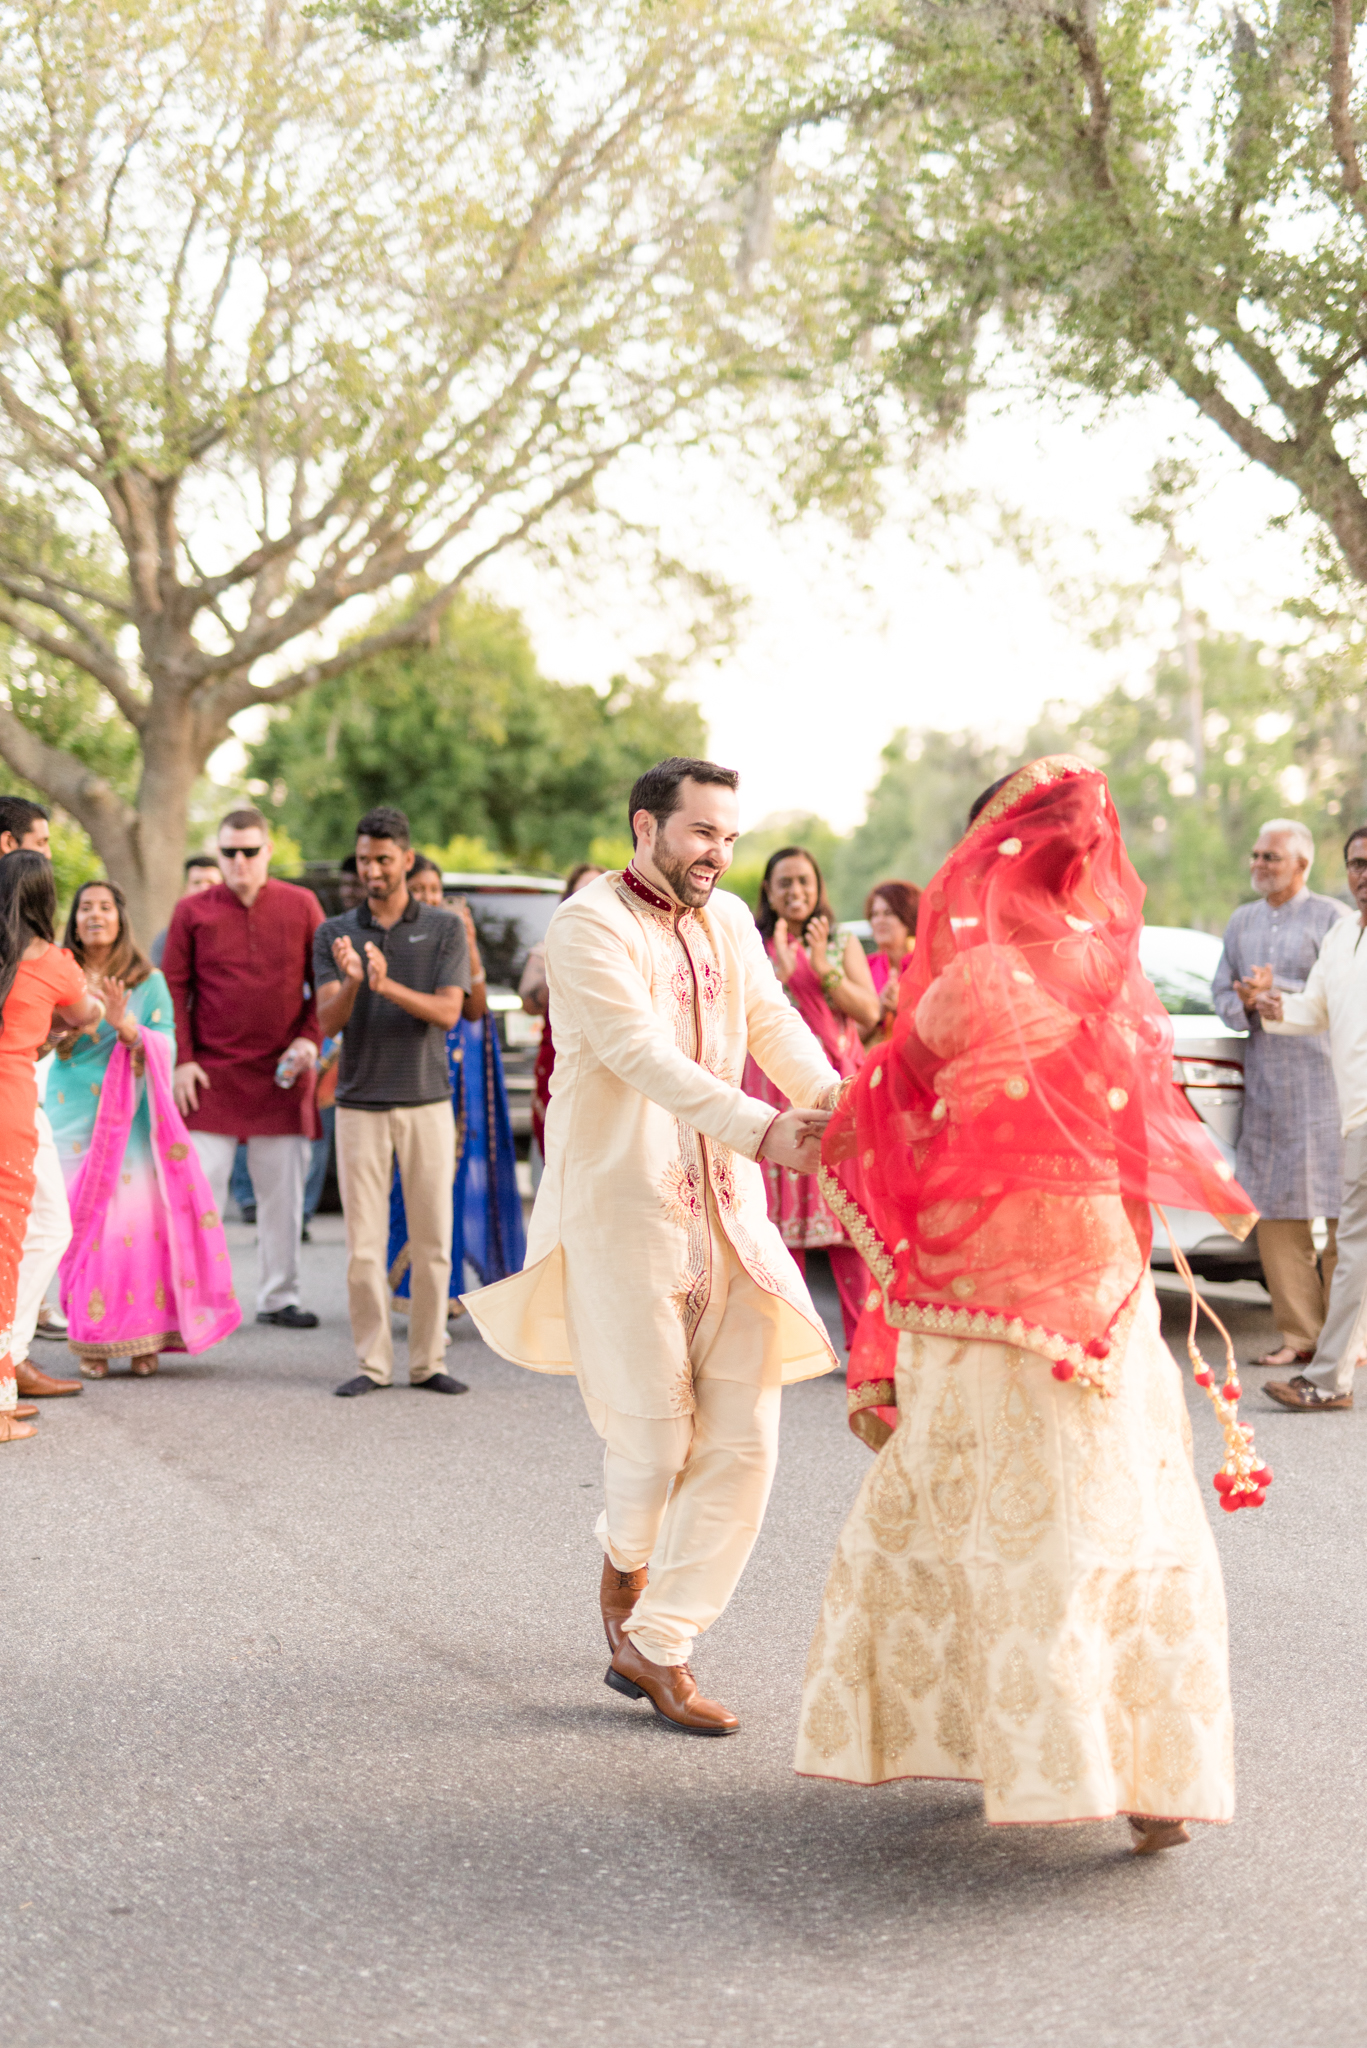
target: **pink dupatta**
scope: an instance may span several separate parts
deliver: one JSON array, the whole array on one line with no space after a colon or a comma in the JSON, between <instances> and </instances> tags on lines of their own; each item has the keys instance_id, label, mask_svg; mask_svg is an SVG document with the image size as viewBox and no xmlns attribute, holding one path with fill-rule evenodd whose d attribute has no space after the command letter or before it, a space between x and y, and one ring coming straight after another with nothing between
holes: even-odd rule
<instances>
[{"instance_id":1,"label":"pink dupatta","mask_svg":"<svg viewBox=\"0 0 1367 2048\"><path fill-rule=\"evenodd\" d=\"M241 1321L223 1229L204 1173L171 1092L172 1050L162 1034L143 1032L152 1133L151 1166L124 1166L139 1095L130 1050L121 1043L114 1048L105 1074L89 1149L69 1188L74 1237L61 1266L61 1298L73 1347L105 1354L129 1348L131 1340L150 1348L198 1354L227 1336Z\"/></svg>"}]
</instances>

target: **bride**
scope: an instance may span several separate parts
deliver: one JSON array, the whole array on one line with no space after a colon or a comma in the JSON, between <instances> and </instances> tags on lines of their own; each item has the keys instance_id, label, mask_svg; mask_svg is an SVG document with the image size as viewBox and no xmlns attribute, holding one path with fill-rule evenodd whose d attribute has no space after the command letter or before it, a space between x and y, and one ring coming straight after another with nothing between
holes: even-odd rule
<instances>
[{"instance_id":1,"label":"bride","mask_svg":"<svg viewBox=\"0 0 1367 2048\"><path fill-rule=\"evenodd\" d=\"M1185 1822L1232 1817L1233 1781L1225 1606L1217 1555L1194 1473L1181 1377L1163 1341L1149 1267L1151 1201L1209 1210L1242 1237L1255 1213L1171 1079L1172 1027L1137 962L1143 888L1127 857L1104 777L1068 756L1033 762L980 799L966 836L926 891L893 1036L871 1054L826 1136L822 1188L875 1276L851 1360L851 1405L897 1419L861 1432L881 1444L837 1547L807 1668L797 1753L799 1772L869 1785L909 1777L980 1781L989 1823L1051 1823L1128 1816L1141 1854L1190 1839ZM1254 1504L1267 1481L1235 1416L1232 1380L1216 1404L1227 1434L1226 1504Z\"/></svg>"}]
</instances>

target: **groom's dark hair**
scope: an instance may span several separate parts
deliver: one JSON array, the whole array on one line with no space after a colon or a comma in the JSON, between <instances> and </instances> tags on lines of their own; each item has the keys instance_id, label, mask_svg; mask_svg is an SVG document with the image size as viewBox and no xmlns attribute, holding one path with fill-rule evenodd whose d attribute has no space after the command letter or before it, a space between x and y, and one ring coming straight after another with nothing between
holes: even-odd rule
<instances>
[{"instance_id":1,"label":"groom's dark hair","mask_svg":"<svg viewBox=\"0 0 1367 2048\"><path fill-rule=\"evenodd\" d=\"M739 772L702 759L670 756L638 777L631 790L628 807L628 827L635 839L634 817L642 810L648 811L660 825L680 806L680 785L686 778L702 784L719 785L735 791L739 782Z\"/></svg>"}]
</instances>

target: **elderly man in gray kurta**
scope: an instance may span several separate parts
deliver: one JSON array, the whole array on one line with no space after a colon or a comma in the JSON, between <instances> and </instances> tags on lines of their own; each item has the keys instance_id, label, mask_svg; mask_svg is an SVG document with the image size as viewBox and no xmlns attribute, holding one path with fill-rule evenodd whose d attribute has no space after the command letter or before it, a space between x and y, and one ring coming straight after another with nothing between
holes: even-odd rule
<instances>
[{"instance_id":1,"label":"elderly man in gray kurta","mask_svg":"<svg viewBox=\"0 0 1367 2048\"><path fill-rule=\"evenodd\" d=\"M1335 1229L1340 1197L1343 1153L1337 1100L1326 1037L1277 1037L1263 1032L1248 978L1253 968L1271 965L1275 989L1290 993L1303 990L1326 932L1346 913L1346 905L1307 889L1315 843L1305 825L1279 818L1263 826L1251 854L1251 880L1260 900L1236 909L1225 933L1224 952L1212 986L1215 1010L1228 1027L1249 1033L1244 1057L1245 1093L1236 1169L1238 1180L1258 1206L1257 1243L1282 1345L1253 1363L1277 1368L1305 1362L1313 1355L1324 1319L1335 1256ZM1320 1263L1312 1239L1312 1219L1325 1218L1329 1239Z\"/></svg>"}]
</instances>

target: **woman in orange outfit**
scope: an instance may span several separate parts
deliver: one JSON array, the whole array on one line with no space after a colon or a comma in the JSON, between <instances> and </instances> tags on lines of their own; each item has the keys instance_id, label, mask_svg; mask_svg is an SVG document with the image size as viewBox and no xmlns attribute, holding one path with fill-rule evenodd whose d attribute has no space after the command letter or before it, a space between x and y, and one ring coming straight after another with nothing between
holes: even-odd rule
<instances>
[{"instance_id":1,"label":"woman in orange outfit","mask_svg":"<svg viewBox=\"0 0 1367 2048\"><path fill-rule=\"evenodd\" d=\"M104 1002L88 990L84 974L69 954L55 946L56 897L51 863L36 851L20 850L0 858L0 1443L34 1435L33 1425L16 1417L17 1387L10 1346L22 1247L33 1197L37 1107L36 1060L56 1021L69 1029L85 1029L104 1016Z\"/></svg>"}]
</instances>

